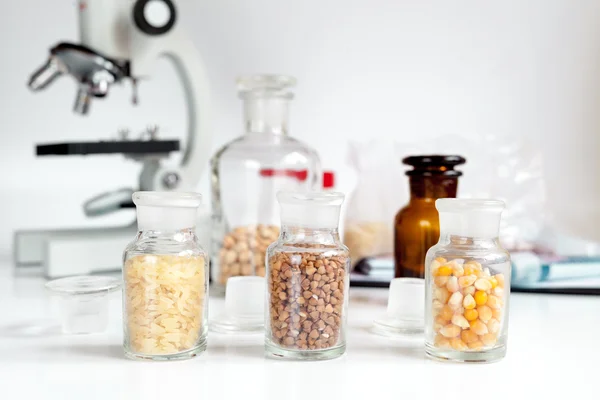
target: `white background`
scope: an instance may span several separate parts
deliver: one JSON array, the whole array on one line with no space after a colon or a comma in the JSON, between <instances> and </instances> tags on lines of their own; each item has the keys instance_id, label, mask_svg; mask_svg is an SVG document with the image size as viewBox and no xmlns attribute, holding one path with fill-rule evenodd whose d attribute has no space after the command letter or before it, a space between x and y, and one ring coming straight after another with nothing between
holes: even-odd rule
<instances>
[{"instance_id":1,"label":"white background","mask_svg":"<svg viewBox=\"0 0 600 400\"><path fill-rule=\"evenodd\" d=\"M332 0L281 1L273 0L180 0L180 16L206 62L212 84L215 119L214 150L242 132L241 108L232 79L241 73L268 72L292 74L300 80L292 111L292 134L318 148L326 166L345 175L346 144L349 139L394 138L400 141L417 141L451 133L474 139L484 134L522 136L543 147L552 215L566 227L599 240L600 208L596 207L600 193L597 156L600 146L600 0L492 0L488 1ZM130 86L114 87L107 100L94 102L89 117L78 117L71 112L76 90L73 81L64 77L42 93L32 94L25 85L30 73L44 62L50 47L60 41L78 41L75 0L46 1L42 0L2 1L0 48L2 71L0 75L0 201L0 253L9 253L14 229L116 224L132 219L127 212L91 222L84 217L81 206L85 200L102 192L136 184L139 165L118 156L35 158L35 143L114 138L118 127L125 126L139 132L149 123L158 123L169 137L183 137L185 118L181 88L169 63L159 62L153 79L140 85L140 107L130 106ZM207 193L206 178L198 188Z\"/></svg>"}]
</instances>

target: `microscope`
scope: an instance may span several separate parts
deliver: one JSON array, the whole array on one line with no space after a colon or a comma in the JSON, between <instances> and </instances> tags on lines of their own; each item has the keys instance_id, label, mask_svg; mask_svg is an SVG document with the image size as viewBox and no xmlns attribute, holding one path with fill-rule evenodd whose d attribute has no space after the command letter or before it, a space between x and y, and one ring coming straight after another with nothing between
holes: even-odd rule
<instances>
[{"instance_id":1,"label":"microscope","mask_svg":"<svg viewBox=\"0 0 600 400\"><path fill-rule=\"evenodd\" d=\"M146 140L129 140L124 135L119 140L90 142L56 143L37 145L37 156L112 154L121 154L143 164L136 190L174 191L194 190L208 163L211 141L208 80L202 60L195 47L178 22L178 10L173 0L78 0L80 44L60 43L52 48L46 63L33 74L29 81L29 88L35 92L48 88L52 82L64 75L76 80L78 87L74 107L75 114L84 115L91 111L93 100L108 97L111 86L130 79L133 89L132 103L137 103L137 83L151 76L153 67L158 57L165 57L172 62L184 88L188 120L187 141L180 164L175 166L164 165L164 161L170 153L181 150L179 140L159 140L156 128L150 128ZM50 278L120 269L122 251L136 233L135 223L125 227L35 231L16 231L14 239L14 257L16 266L42 265L46 277ZM88 217L102 215L124 208L133 207L130 196L135 190L127 188L97 196L84 204L84 211Z\"/></svg>"}]
</instances>

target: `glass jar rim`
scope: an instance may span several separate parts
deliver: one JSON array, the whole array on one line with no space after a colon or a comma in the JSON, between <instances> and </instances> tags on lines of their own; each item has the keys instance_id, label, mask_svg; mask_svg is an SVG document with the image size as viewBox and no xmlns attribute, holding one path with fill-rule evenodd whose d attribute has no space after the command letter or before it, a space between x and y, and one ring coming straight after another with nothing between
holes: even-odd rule
<instances>
[{"instance_id":1,"label":"glass jar rim","mask_svg":"<svg viewBox=\"0 0 600 400\"><path fill-rule=\"evenodd\" d=\"M309 191L308 191L279 191L277 194L277 198L280 204L288 204L324 206L341 206L344 200L345 195L340 192Z\"/></svg>"},{"instance_id":2,"label":"glass jar rim","mask_svg":"<svg viewBox=\"0 0 600 400\"><path fill-rule=\"evenodd\" d=\"M201 205L202 199L201 194L194 192L170 192L148 191L139 191L132 194L132 200L136 206L157 207L195 208L197 208Z\"/></svg>"},{"instance_id":3,"label":"glass jar rim","mask_svg":"<svg viewBox=\"0 0 600 400\"><path fill-rule=\"evenodd\" d=\"M288 99L293 99L293 94L288 90L296 85L297 81L295 77L279 74L255 74L251 75L245 75L241 76L236 79L236 84L240 98L255 97L278 97Z\"/></svg>"},{"instance_id":4,"label":"glass jar rim","mask_svg":"<svg viewBox=\"0 0 600 400\"><path fill-rule=\"evenodd\" d=\"M446 198L442 198L435 201L436 209L441 213L443 212L456 213L476 211L481 212L492 212L499 213L503 211L505 207L505 203L503 201L495 199L468 199Z\"/></svg>"}]
</instances>

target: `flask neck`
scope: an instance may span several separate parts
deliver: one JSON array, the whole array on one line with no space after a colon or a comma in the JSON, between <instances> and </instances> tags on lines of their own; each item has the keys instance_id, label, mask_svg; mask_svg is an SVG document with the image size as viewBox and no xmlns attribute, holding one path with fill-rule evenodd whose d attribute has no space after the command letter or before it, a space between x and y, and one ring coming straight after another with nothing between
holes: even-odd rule
<instances>
[{"instance_id":1,"label":"flask neck","mask_svg":"<svg viewBox=\"0 0 600 400\"><path fill-rule=\"evenodd\" d=\"M264 134L287 135L289 127L289 107L290 99L282 96L270 96L266 95L260 96L250 96L245 97L244 104L245 132L249 134Z\"/></svg>"},{"instance_id":2,"label":"flask neck","mask_svg":"<svg viewBox=\"0 0 600 400\"><path fill-rule=\"evenodd\" d=\"M195 228L184 228L186 229L172 230L157 230L151 229L138 231L137 239L162 240L166 239L171 240L182 243L195 241L197 239L196 234Z\"/></svg>"},{"instance_id":3,"label":"flask neck","mask_svg":"<svg viewBox=\"0 0 600 400\"><path fill-rule=\"evenodd\" d=\"M283 225L280 235L280 240L284 243L291 243L296 244L307 243L313 248L315 244L328 245L340 244L340 238L338 228L311 228L295 226Z\"/></svg>"},{"instance_id":4,"label":"flask neck","mask_svg":"<svg viewBox=\"0 0 600 400\"><path fill-rule=\"evenodd\" d=\"M475 247L484 249L487 248L493 248L500 247L499 237L482 238L463 236L446 233L440 233L440 243L445 245L449 245L455 247Z\"/></svg>"},{"instance_id":5,"label":"flask neck","mask_svg":"<svg viewBox=\"0 0 600 400\"><path fill-rule=\"evenodd\" d=\"M142 206L138 205L136 209L137 214L138 230L140 231L173 232L187 230L195 228L198 211L197 207Z\"/></svg>"},{"instance_id":6,"label":"flask neck","mask_svg":"<svg viewBox=\"0 0 600 400\"><path fill-rule=\"evenodd\" d=\"M409 176L410 194L410 202L422 202L431 203L433 206L435 200L441 198L456 198L458 182L458 177L435 176Z\"/></svg>"},{"instance_id":7,"label":"flask neck","mask_svg":"<svg viewBox=\"0 0 600 400\"><path fill-rule=\"evenodd\" d=\"M472 240L484 241L497 240L499 236L500 222L501 213L496 212L468 211L466 212L439 212L440 232L440 239L446 237L450 240L455 237L459 240L464 240L460 238L468 238Z\"/></svg>"}]
</instances>

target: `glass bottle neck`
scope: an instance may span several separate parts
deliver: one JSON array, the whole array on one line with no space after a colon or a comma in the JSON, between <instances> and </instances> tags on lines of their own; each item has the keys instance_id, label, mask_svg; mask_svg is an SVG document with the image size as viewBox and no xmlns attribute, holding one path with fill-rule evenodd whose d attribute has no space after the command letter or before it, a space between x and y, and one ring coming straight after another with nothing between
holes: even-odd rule
<instances>
[{"instance_id":1,"label":"glass bottle neck","mask_svg":"<svg viewBox=\"0 0 600 400\"><path fill-rule=\"evenodd\" d=\"M490 248L500 247L499 239L498 237L484 238L470 237L446 233L442 231L440 235L440 243L453 246L454 247L458 247L462 246L467 247Z\"/></svg>"},{"instance_id":2,"label":"glass bottle neck","mask_svg":"<svg viewBox=\"0 0 600 400\"><path fill-rule=\"evenodd\" d=\"M410 201L425 202L430 202L433 204L436 199L441 198L452 198L456 197L458 181L458 177L451 177L437 176L409 176L410 194Z\"/></svg>"},{"instance_id":3,"label":"glass bottle neck","mask_svg":"<svg viewBox=\"0 0 600 400\"><path fill-rule=\"evenodd\" d=\"M245 129L247 134L256 134L254 133L264 134L287 135L288 131L289 113L289 107L290 99L279 96L247 96L244 101L244 107Z\"/></svg>"},{"instance_id":4,"label":"glass bottle neck","mask_svg":"<svg viewBox=\"0 0 600 400\"><path fill-rule=\"evenodd\" d=\"M196 238L196 232L195 228L185 228L187 229L175 230L162 231L154 230L144 230L138 231L137 239L170 239L179 242L183 242L194 241Z\"/></svg>"},{"instance_id":5,"label":"glass bottle neck","mask_svg":"<svg viewBox=\"0 0 600 400\"><path fill-rule=\"evenodd\" d=\"M328 245L337 244L340 242L339 232L337 228L329 229L318 229L301 227L291 226L287 226L283 225L280 235L280 240L284 243L293 243L295 244L304 243Z\"/></svg>"}]
</instances>

